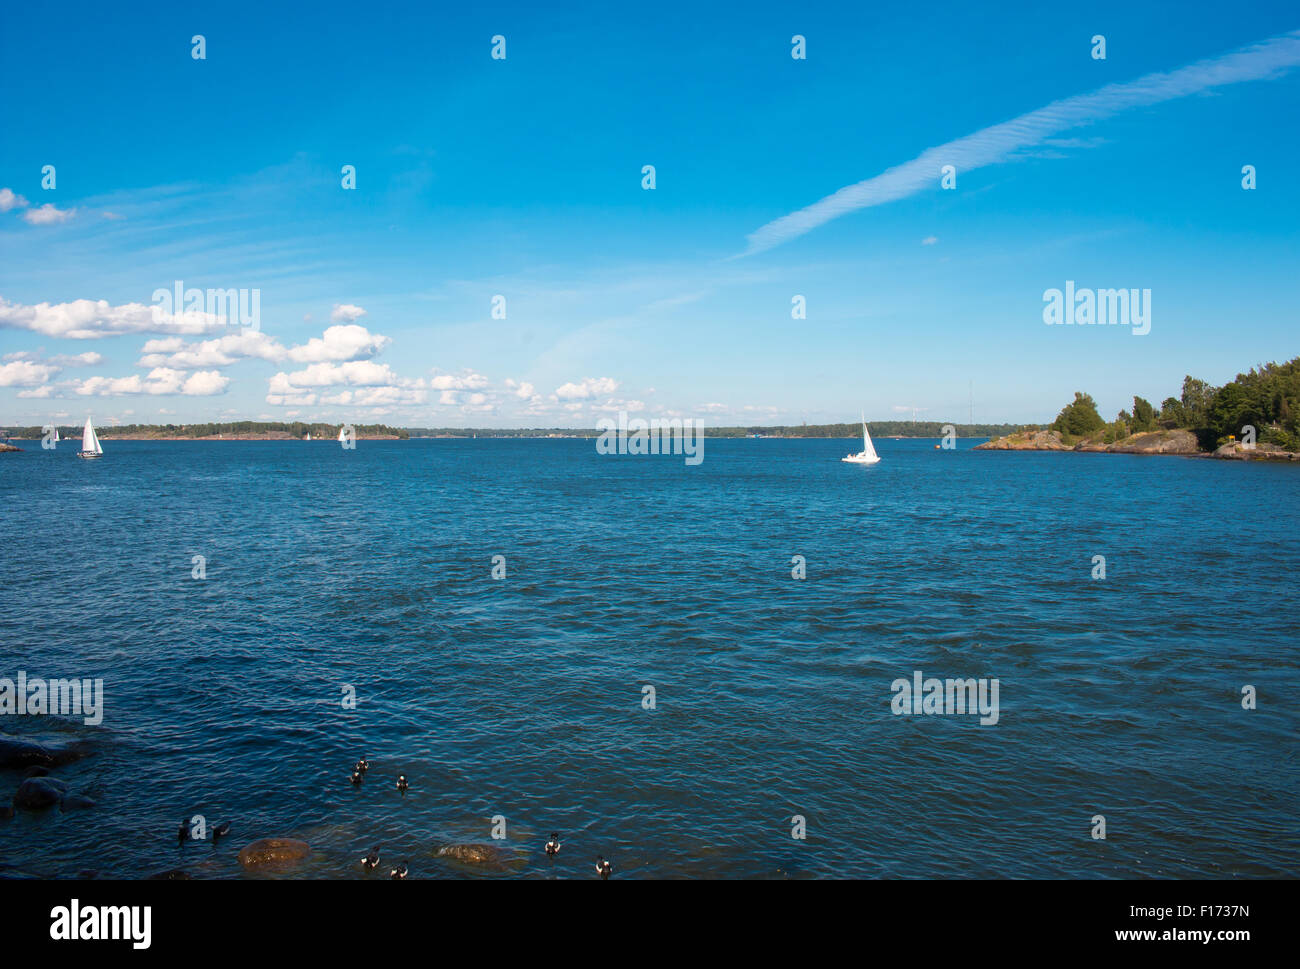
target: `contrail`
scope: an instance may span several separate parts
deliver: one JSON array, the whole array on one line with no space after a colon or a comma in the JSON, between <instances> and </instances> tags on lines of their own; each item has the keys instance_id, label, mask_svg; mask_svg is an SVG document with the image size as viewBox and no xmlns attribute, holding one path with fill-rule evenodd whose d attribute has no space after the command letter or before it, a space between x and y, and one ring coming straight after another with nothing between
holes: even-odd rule
<instances>
[{"instance_id":1,"label":"contrail","mask_svg":"<svg viewBox=\"0 0 1300 969\"><path fill-rule=\"evenodd\" d=\"M1102 120L1131 108L1152 105L1229 84L1274 78L1300 63L1300 29L1232 52L1206 59L1168 73L1154 73L1129 82L1111 84L1090 93L1059 100L1011 120L927 150L914 159L842 189L806 207L768 223L747 236L748 248L741 256L765 251L806 233L846 213L906 197L938 184L942 165L954 165L959 175L1004 160L1014 151L1041 143L1045 139L1077 126Z\"/></svg>"}]
</instances>

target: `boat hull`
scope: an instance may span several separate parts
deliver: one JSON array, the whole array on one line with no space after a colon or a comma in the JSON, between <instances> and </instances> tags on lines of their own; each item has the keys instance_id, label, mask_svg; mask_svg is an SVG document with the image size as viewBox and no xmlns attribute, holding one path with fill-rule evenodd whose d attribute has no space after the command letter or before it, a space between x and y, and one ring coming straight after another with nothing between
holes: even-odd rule
<instances>
[{"instance_id":1,"label":"boat hull","mask_svg":"<svg viewBox=\"0 0 1300 969\"><path fill-rule=\"evenodd\" d=\"M102 457L101 453L80 451L77 456L83 459L96 459Z\"/></svg>"},{"instance_id":2,"label":"boat hull","mask_svg":"<svg viewBox=\"0 0 1300 969\"><path fill-rule=\"evenodd\" d=\"M863 453L852 455L841 458L842 462L866 465L872 465L877 463L881 460L879 456L870 456Z\"/></svg>"}]
</instances>

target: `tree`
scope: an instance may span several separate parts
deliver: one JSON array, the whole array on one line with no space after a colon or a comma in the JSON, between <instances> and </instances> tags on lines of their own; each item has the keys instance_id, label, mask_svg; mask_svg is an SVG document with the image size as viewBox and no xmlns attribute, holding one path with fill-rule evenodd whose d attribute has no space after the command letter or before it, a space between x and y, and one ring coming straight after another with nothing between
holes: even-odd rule
<instances>
[{"instance_id":1,"label":"tree","mask_svg":"<svg viewBox=\"0 0 1300 969\"><path fill-rule=\"evenodd\" d=\"M1184 380L1181 401L1188 427L1196 428L1204 427L1208 418L1209 409L1218 390L1204 381L1187 375Z\"/></svg>"},{"instance_id":2,"label":"tree","mask_svg":"<svg viewBox=\"0 0 1300 969\"><path fill-rule=\"evenodd\" d=\"M1146 400L1138 396L1133 397L1133 429L1137 432L1150 431L1156 429L1156 416L1153 406Z\"/></svg>"},{"instance_id":3,"label":"tree","mask_svg":"<svg viewBox=\"0 0 1300 969\"><path fill-rule=\"evenodd\" d=\"M1181 400L1171 397L1162 402L1160 414L1160 422L1163 427L1170 429L1187 427L1186 415Z\"/></svg>"},{"instance_id":4,"label":"tree","mask_svg":"<svg viewBox=\"0 0 1300 969\"><path fill-rule=\"evenodd\" d=\"M1052 429L1073 436L1089 435L1105 426L1105 422L1098 413L1095 402L1091 396L1081 392L1076 392L1074 401L1062 410L1052 425Z\"/></svg>"}]
</instances>

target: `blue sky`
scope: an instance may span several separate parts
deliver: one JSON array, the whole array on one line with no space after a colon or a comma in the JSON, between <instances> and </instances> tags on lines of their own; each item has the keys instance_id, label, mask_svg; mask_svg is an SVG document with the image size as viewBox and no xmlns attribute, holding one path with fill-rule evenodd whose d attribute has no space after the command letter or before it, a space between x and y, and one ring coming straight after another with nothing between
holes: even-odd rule
<instances>
[{"instance_id":1,"label":"blue sky","mask_svg":"<svg viewBox=\"0 0 1300 969\"><path fill-rule=\"evenodd\" d=\"M474 11L413 4L402 14L381 5L72 5L57 15L32 4L7 10L0 53L0 423L302 419L446 426L584 426L617 409L748 424L899 418L965 421L972 381L977 421L1049 421L1077 389L1092 393L1108 417L1139 393L1155 401L1177 393L1186 372L1220 384L1256 363L1300 355L1295 279L1300 261L1300 59L1284 36L1300 29L1300 9L1281 3L978 7L934 2L896 11L849 4L573 5L561 14L505 3ZM972 136L980 154L989 129L1061 101L1205 61L1180 96L1117 95L1123 107L1100 110L1092 99L1062 131L1037 130L976 166L952 142ZM962 158L953 191L933 180L791 234L762 227L920 157L919 171L948 151ZM1069 280L1081 287L1151 289L1151 329L1043 325L1043 293ZM178 279L188 287L261 290L258 332L194 316L190 326L142 311ZM356 166L356 190L340 187L342 165ZM806 36L807 59L791 58L793 35ZM656 189L642 189L642 165L656 166ZM1257 189L1241 189L1245 164L1257 168ZM206 60L191 57L192 35L205 36ZM807 319L790 318L794 295L806 298ZM1106 36L1106 59L1091 57L1093 35ZM495 34L506 37L505 60L490 57ZM56 188L42 188L44 165L55 165ZM506 319L491 317L495 295L505 297ZM1273 39L1240 62L1223 58Z\"/></svg>"}]
</instances>

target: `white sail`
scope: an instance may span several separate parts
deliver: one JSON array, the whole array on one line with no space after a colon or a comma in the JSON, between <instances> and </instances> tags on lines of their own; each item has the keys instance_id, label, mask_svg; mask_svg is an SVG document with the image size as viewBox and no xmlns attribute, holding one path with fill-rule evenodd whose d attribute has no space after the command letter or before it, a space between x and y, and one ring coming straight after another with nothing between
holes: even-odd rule
<instances>
[{"instance_id":1,"label":"white sail","mask_svg":"<svg viewBox=\"0 0 1300 969\"><path fill-rule=\"evenodd\" d=\"M88 416L83 432L82 447L82 451L86 453L102 454L103 450L95 432L90 418Z\"/></svg>"},{"instance_id":2,"label":"white sail","mask_svg":"<svg viewBox=\"0 0 1300 969\"><path fill-rule=\"evenodd\" d=\"M868 430L864 414L863 418L864 454L871 458L877 458L878 456L875 450L871 439Z\"/></svg>"},{"instance_id":3,"label":"white sail","mask_svg":"<svg viewBox=\"0 0 1300 969\"><path fill-rule=\"evenodd\" d=\"M341 427L337 438L338 442L346 442L347 438L344 427Z\"/></svg>"},{"instance_id":4,"label":"white sail","mask_svg":"<svg viewBox=\"0 0 1300 969\"><path fill-rule=\"evenodd\" d=\"M53 442L58 443L61 439L57 427L54 430Z\"/></svg>"}]
</instances>

